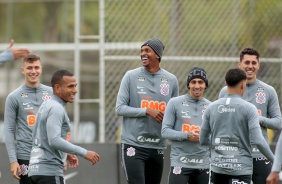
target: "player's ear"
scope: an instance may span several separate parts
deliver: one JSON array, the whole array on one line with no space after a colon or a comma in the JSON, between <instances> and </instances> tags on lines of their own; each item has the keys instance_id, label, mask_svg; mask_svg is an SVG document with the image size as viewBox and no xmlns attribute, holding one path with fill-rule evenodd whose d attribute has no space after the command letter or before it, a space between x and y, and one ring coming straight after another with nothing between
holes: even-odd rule
<instances>
[{"instance_id":1,"label":"player's ear","mask_svg":"<svg viewBox=\"0 0 282 184\"><path fill-rule=\"evenodd\" d=\"M54 92L57 94L61 93L60 92L60 85L59 84L55 84L53 88Z\"/></svg>"},{"instance_id":2,"label":"player's ear","mask_svg":"<svg viewBox=\"0 0 282 184\"><path fill-rule=\"evenodd\" d=\"M237 65L240 69L241 61L238 61L237 64Z\"/></svg>"},{"instance_id":3,"label":"player's ear","mask_svg":"<svg viewBox=\"0 0 282 184\"><path fill-rule=\"evenodd\" d=\"M244 90L246 86L246 80L242 80L241 83L241 89L243 89Z\"/></svg>"}]
</instances>

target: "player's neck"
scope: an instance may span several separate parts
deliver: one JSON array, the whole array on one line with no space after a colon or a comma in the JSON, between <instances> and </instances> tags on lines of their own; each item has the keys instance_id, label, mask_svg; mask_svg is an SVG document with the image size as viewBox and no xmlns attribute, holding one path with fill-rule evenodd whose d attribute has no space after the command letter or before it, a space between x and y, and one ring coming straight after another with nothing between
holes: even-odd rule
<instances>
[{"instance_id":1,"label":"player's neck","mask_svg":"<svg viewBox=\"0 0 282 184\"><path fill-rule=\"evenodd\" d=\"M160 69L159 65L158 67L145 67L146 70L151 73L155 73L159 71Z\"/></svg>"},{"instance_id":2,"label":"player's neck","mask_svg":"<svg viewBox=\"0 0 282 184\"><path fill-rule=\"evenodd\" d=\"M37 83L27 83L26 81L25 85L26 83L26 86L33 88L37 88L40 84L39 82Z\"/></svg>"},{"instance_id":3,"label":"player's neck","mask_svg":"<svg viewBox=\"0 0 282 184\"><path fill-rule=\"evenodd\" d=\"M241 92L239 88L233 88L229 87L228 90L228 94L232 94L239 95L241 96Z\"/></svg>"},{"instance_id":4,"label":"player's neck","mask_svg":"<svg viewBox=\"0 0 282 184\"><path fill-rule=\"evenodd\" d=\"M256 81L256 77L255 77L251 79L247 79L246 83L249 84L251 84L255 82Z\"/></svg>"}]
</instances>

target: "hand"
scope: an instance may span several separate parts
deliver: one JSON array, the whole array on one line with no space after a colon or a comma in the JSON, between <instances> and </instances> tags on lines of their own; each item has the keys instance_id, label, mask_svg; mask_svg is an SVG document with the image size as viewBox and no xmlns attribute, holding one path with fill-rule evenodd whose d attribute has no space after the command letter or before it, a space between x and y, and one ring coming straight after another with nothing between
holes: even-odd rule
<instances>
[{"instance_id":1,"label":"hand","mask_svg":"<svg viewBox=\"0 0 282 184\"><path fill-rule=\"evenodd\" d=\"M267 178L266 180L267 184L278 184L279 182L279 172L271 172Z\"/></svg>"},{"instance_id":2,"label":"hand","mask_svg":"<svg viewBox=\"0 0 282 184\"><path fill-rule=\"evenodd\" d=\"M9 48L12 53L14 58L14 60L15 60L26 57L27 55L31 53L31 52L29 49L25 48L12 48L14 44L14 40L12 39L9 46L8 45L8 50Z\"/></svg>"},{"instance_id":3,"label":"hand","mask_svg":"<svg viewBox=\"0 0 282 184\"><path fill-rule=\"evenodd\" d=\"M85 159L90 161L92 164L93 165L97 163L99 161L100 157L96 152L91 151L87 151L87 153L85 157Z\"/></svg>"},{"instance_id":4,"label":"hand","mask_svg":"<svg viewBox=\"0 0 282 184\"><path fill-rule=\"evenodd\" d=\"M200 131L198 130L192 130L190 133L189 131L187 136L189 141L194 142L199 142Z\"/></svg>"},{"instance_id":5,"label":"hand","mask_svg":"<svg viewBox=\"0 0 282 184\"><path fill-rule=\"evenodd\" d=\"M12 170L10 170L13 177L16 179L20 180L21 170L18 162L12 162L10 166L10 169Z\"/></svg>"},{"instance_id":6,"label":"hand","mask_svg":"<svg viewBox=\"0 0 282 184\"><path fill-rule=\"evenodd\" d=\"M155 120L160 124L161 124L163 119L164 113L160 111L148 108L146 110L146 114L151 117Z\"/></svg>"},{"instance_id":7,"label":"hand","mask_svg":"<svg viewBox=\"0 0 282 184\"><path fill-rule=\"evenodd\" d=\"M63 171L67 171L67 161L65 161L64 164Z\"/></svg>"},{"instance_id":8,"label":"hand","mask_svg":"<svg viewBox=\"0 0 282 184\"><path fill-rule=\"evenodd\" d=\"M69 168L74 168L78 166L79 164L77 156L72 154L68 154L67 156L67 160L69 163Z\"/></svg>"}]
</instances>

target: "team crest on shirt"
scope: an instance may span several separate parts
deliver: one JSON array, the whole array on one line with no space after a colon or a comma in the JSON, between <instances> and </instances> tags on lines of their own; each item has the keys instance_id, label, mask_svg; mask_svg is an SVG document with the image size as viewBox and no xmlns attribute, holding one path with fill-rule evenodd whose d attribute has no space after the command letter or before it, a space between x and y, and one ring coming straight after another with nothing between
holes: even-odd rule
<instances>
[{"instance_id":1,"label":"team crest on shirt","mask_svg":"<svg viewBox=\"0 0 282 184\"><path fill-rule=\"evenodd\" d=\"M160 85L161 89L160 91L162 95L167 96L169 93L169 84L164 83Z\"/></svg>"},{"instance_id":2,"label":"team crest on shirt","mask_svg":"<svg viewBox=\"0 0 282 184\"><path fill-rule=\"evenodd\" d=\"M28 165L22 164L21 166L20 164L20 169L23 176L28 174Z\"/></svg>"},{"instance_id":3,"label":"team crest on shirt","mask_svg":"<svg viewBox=\"0 0 282 184\"><path fill-rule=\"evenodd\" d=\"M266 100L265 93L261 92L255 94L256 96L256 102L260 104L262 104L266 102Z\"/></svg>"},{"instance_id":4,"label":"team crest on shirt","mask_svg":"<svg viewBox=\"0 0 282 184\"><path fill-rule=\"evenodd\" d=\"M177 174L175 175L181 174L181 171L182 167L176 166L174 166L173 170L173 174Z\"/></svg>"},{"instance_id":5,"label":"team crest on shirt","mask_svg":"<svg viewBox=\"0 0 282 184\"><path fill-rule=\"evenodd\" d=\"M131 156L129 157L134 156L135 156L135 148L131 147L129 148L127 148L127 156Z\"/></svg>"},{"instance_id":6,"label":"team crest on shirt","mask_svg":"<svg viewBox=\"0 0 282 184\"><path fill-rule=\"evenodd\" d=\"M45 95L43 96L42 97L43 101L50 100L51 98L51 96Z\"/></svg>"}]
</instances>

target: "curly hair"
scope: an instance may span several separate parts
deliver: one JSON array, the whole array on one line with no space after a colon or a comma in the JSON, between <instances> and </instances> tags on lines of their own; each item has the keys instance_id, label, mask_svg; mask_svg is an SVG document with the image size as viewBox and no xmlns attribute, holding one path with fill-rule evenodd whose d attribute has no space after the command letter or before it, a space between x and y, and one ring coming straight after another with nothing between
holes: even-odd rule
<instances>
[{"instance_id":1,"label":"curly hair","mask_svg":"<svg viewBox=\"0 0 282 184\"><path fill-rule=\"evenodd\" d=\"M227 86L232 87L238 86L236 85L239 84L242 80L246 80L247 79L246 74L242 69L237 68L234 68L230 69L226 72L225 79Z\"/></svg>"}]
</instances>

